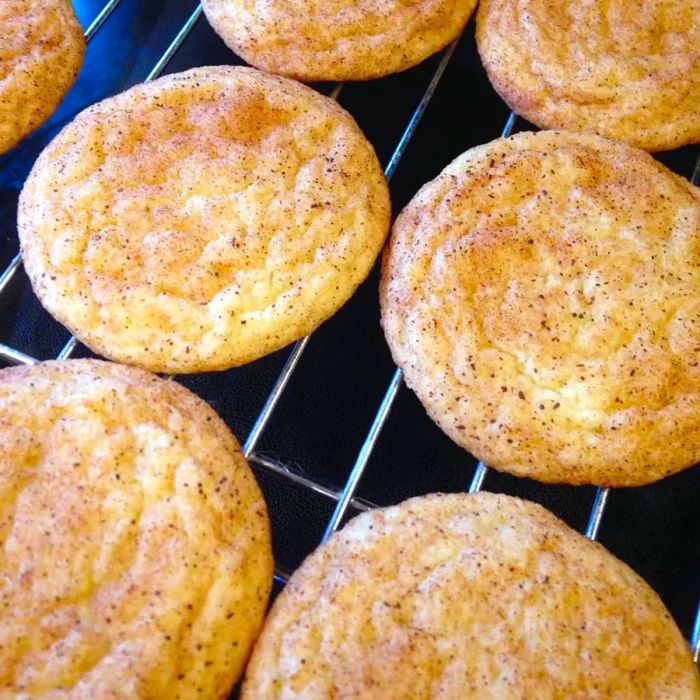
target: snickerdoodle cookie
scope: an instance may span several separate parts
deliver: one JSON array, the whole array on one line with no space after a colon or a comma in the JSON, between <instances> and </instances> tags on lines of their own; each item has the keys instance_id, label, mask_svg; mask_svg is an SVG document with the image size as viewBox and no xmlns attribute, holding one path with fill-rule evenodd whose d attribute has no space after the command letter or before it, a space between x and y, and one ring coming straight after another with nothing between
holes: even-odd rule
<instances>
[{"instance_id":1,"label":"snickerdoodle cookie","mask_svg":"<svg viewBox=\"0 0 700 700\"><path fill-rule=\"evenodd\" d=\"M208 67L172 75L131 89L86 109L54 139L37 161L20 196L18 224L26 269L41 303L91 349L111 359L157 371L179 373L226 369L261 357L311 332L349 298L368 274L388 232L390 208L387 185L373 149L349 114L332 100L299 83L248 68Z\"/></svg>"},{"instance_id":2,"label":"snickerdoodle cookie","mask_svg":"<svg viewBox=\"0 0 700 700\"><path fill-rule=\"evenodd\" d=\"M627 0L595 0L587 2L572 0L481 0L477 20L477 43L484 65L495 88L512 109L539 126L593 132L652 151L664 150L700 141L700 0L648 0L640 3Z\"/></svg>"},{"instance_id":3,"label":"snickerdoodle cookie","mask_svg":"<svg viewBox=\"0 0 700 700\"><path fill-rule=\"evenodd\" d=\"M648 483L700 462L700 190L665 168L644 151L592 135L542 131L501 139L466 152L423 188L398 217L383 263L381 290L382 322L393 356L430 415L452 439L494 468L545 481L623 486Z\"/></svg>"},{"instance_id":4,"label":"snickerdoodle cookie","mask_svg":"<svg viewBox=\"0 0 700 700\"><path fill-rule=\"evenodd\" d=\"M82 62L85 44L81 27L77 21L69 0L3 0L0 4L0 154L16 145L26 135L42 124L53 112L76 78Z\"/></svg>"},{"instance_id":5,"label":"snickerdoodle cookie","mask_svg":"<svg viewBox=\"0 0 700 700\"><path fill-rule=\"evenodd\" d=\"M409 500L395 507L361 514L308 558L276 600L253 653L244 681L243 700L313 699L318 700L466 700L513 700L520 699L555 700L614 698L621 700L699 700L700 678L685 641L658 596L634 572L599 545L579 535L540 506L507 496L482 493L474 495L435 495Z\"/></svg>"},{"instance_id":6,"label":"snickerdoodle cookie","mask_svg":"<svg viewBox=\"0 0 700 700\"><path fill-rule=\"evenodd\" d=\"M332 80L337 81L365 80L380 77L406 69L422 61L457 37L476 6L475 0L307 0L203 0L204 11L213 27L230 48L254 66L275 73L306 81Z\"/></svg>"},{"instance_id":7,"label":"snickerdoodle cookie","mask_svg":"<svg viewBox=\"0 0 700 700\"><path fill-rule=\"evenodd\" d=\"M211 408L180 385L135 368L92 360L74 360L0 371L0 533L3 545L0 565L0 698L45 698L73 700L104 698L179 698L183 700L226 697L243 668L265 612L273 574L269 526L264 500L233 436Z\"/></svg>"}]
</instances>

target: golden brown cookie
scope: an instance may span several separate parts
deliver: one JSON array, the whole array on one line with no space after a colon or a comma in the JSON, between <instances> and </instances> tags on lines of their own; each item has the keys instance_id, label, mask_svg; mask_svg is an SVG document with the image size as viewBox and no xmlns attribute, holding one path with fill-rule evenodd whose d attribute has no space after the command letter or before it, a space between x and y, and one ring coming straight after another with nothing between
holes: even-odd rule
<instances>
[{"instance_id":1,"label":"golden brown cookie","mask_svg":"<svg viewBox=\"0 0 700 700\"><path fill-rule=\"evenodd\" d=\"M597 543L591 542L536 504L503 495L481 494L435 495L409 500L397 506L360 515L308 557L276 601L255 648L244 682L243 700L303 699L324 700L418 700L515 699L560 700L613 697L619 700L699 700L700 678L686 643L660 599L641 578Z\"/></svg>"},{"instance_id":2,"label":"golden brown cookie","mask_svg":"<svg viewBox=\"0 0 700 700\"><path fill-rule=\"evenodd\" d=\"M343 304L369 272L388 232L390 208L387 186L375 153L350 115L330 99L300 84L247 68L213 67L199 68L136 87L83 111L41 154L26 183L19 202L19 230L26 270L43 305L89 347L108 358L158 371L182 373L226 369L261 357L312 331Z\"/></svg>"},{"instance_id":3,"label":"golden brown cookie","mask_svg":"<svg viewBox=\"0 0 700 700\"><path fill-rule=\"evenodd\" d=\"M700 0L647 0L641 3L628 0L594 0L587 2L572 0L481 0L477 20L477 40L479 53L494 88L514 111L541 127L594 132L653 152L700 141Z\"/></svg>"},{"instance_id":4,"label":"golden brown cookie","mask_svg":"<svg viewBox=\"0 0 700 700\"><path fill-rule=\"evenodd\" d=\"M252 65L271 72L306 81L350 81L377 78L410 68L445 46L458 36L476 6L475 0L295 0L203 0L204 11L210 23L230 48Z\"/></svg>"},{"instance_id":5,"label":"golden brown cookie","mask_svg":"<svg viewBox=\"0 0 700 700\"><path fill-rule=\"evenodd\" d=\"M700 462L700 191L640 150L591 135L568 132L521 133L468 151L422 188L398 218L383 263L381 286L382 323L395 360L432 418L456 442L496 469L545 481L620 486L645 484Z\"/></svg>"},{"instance_id":6,"label":"golden brown cookie","mask_svg":"<svg viewBox=\"0 0 700 700\"><path fill-rule=\"evenodd\" d=\"M53 112L74 81L81 67L85 44L82 31L69 0L1 0L0 5L0 154L16 145L26 135L42 124Z\"/></svg>"},{"instance_id":7,"label":"golden brown cookie","mask_svg":"<svg viewBox=\"0 0 700 700\"><path fill-rule=\"evenodd\" d=\"M99 361L74 360L0 371L0 598L0 698L90 699L225 698L241 672L262 622L271 585L272 569L269 526L265 503L234 437L212 409L182 386L137 369Z\"/></svg>"}]
</instances>

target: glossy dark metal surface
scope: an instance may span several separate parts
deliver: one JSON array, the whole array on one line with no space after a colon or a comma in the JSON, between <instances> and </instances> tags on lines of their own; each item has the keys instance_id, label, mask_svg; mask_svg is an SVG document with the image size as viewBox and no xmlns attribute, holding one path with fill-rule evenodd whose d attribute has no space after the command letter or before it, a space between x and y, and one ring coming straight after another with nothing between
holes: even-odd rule
<instances>
[{"instance_id":1,"label":"glossy dark metal surface","mask_svg":"<svg viewBox=\"0 0 700 700\"><path fill-rule=\"evenodd\" d=\"M297 469L305 478L325 483L335 494L341 492L395 371L378 322L376 270L348 304L312 336L256 448L263 458ZM11 152L0 157L0 271L17 252L15 212L18 193L36 155L57 130L84 106L145 79L195 8L191 0L122 0L90 43L79 80L50 122ZM598 531L600 541L639 572L657 590L688 637L693 626L700 589L700 471L698 467L648 487L611 492ZM396 212L425 183L465 149L498 137L510 112L490 87L475 51L472 22L467 28L394 175L391 194ZM402 385L358 486L357 497L382 506L425 492L468 490L477 462L450 442L428 418L413 394ZM441 59L440 55L405 73L370 83L345 85L338 101L357 118L386 166ZM331 498L271 470L255 467L268 500L273 523L276 557L282 569L293 570L321 539L336 503ZM177 378L212 404L243 443L290 352L286 349L248 366L228 372ZM41 359L54 358L70 336L40 308L21 269L0 298L0 342ZM536 499L580 531L585 531L596 493L593 487L546 486L488 471L482 488ZM172 72L199 65L239 63L201 17L165 71ZM691 147L658 157L682 176L690 177L700 149ZM107 0L73 0L82 24L87 28ZM86 348L78 347L77 356L87 356ZM527 128L519 119L514 130ZM333 86L319 86L327 93Z\"/></svg>"}]
</instances>

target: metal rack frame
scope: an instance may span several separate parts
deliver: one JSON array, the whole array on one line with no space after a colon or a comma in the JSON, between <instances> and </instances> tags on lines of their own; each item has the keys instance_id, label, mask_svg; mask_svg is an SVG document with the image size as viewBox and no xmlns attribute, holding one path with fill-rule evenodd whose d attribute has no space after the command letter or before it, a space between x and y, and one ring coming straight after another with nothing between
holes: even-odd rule
<instances>
[{"instance_id":1,"label":"metal rack frame","mask_svg":"<svg viewBox=\"0 0 700 700\"><path fill-rule=\"evenodd\" d=\"M247 460L258 467L274 473L335 502L335 508L322 537L322 543L340 527L350 507L362 511L374 508L373 504L355 495L402 384L402 371L396 368L343 488L337 489L306 477L299 470L268 458L256 452L256 447L308 344L309 335L294 344L278 377L271 389L243 446L243 451ZM419 123L433 96L450 61L459 38L444 50L430 81L406 126L384 171L387 181L391 179L409 145ZM203 14L202 3L198 4L143 82L150 82L161 75ZM593 540L597 538L611 490L598 488L593 501L585 535ZM86 42L90 42L122 0L109 0L84 32ZM39 360L5 344L0 344L0 359L11 364L36 364ZM21 265L21 253L17 253L0 276L0 296L8 286ZM700 603L695 618L690 644L696 664L700 662ZM480 461L476 468L469 487L470 494L481 490L489 468ZM71 336L55 359L65 359L72 355L79 343ZM501 136L510 136L518 117L511 111L502 130ZM694 184L700 180L700 156L690 179ZM283 586L290 576L278 568L275 577ZM337 84L329 96L336 100L342 89L342 84Z\"/></svg>"}]
</instances>

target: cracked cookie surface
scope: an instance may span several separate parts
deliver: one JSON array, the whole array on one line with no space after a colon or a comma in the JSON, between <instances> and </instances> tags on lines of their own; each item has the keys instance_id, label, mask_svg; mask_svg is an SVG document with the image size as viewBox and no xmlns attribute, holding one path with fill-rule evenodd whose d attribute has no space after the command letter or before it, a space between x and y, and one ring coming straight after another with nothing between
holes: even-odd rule
<instances>
[{"instance_id":1,"label":"cracked cookie surface","mask_svg":"<svg viewBox=\"0 0 700 700\"><path fill-rule=\"evenodd\" d=\"M477 45L485 68L494 87L512 109L540 127L593 132L652 151L665 150L700 141L700 0L650 0L640 3L623 0L597 0L589 2L573 0L481 0L477 17Z\"/></svg>"},{"instance_id":2,"label":"cracked cookie surface","mask_svg":"<svg viewBox=\"0 0 700 700\"><path fill-rule=\"evenodd\" d=\"M395 360L431 416L451 438L487 464L503 471L544 481L624 486L648 483L700 462L700 190L664 167L643 151L591 135L568 132L523 133L472 149L454 161L435 180L424 186L398 217L383 262L380 292L383 327Z\"/></svg>"},{"instance_id":3,"label":"cracked cookie surface","mask_svg":"<svg viewBox=\"0 0 700 700\"><path fill-rule=\"evenodd\" d=\"M457 37L476 6L476 0L261 0L204 0L203 7L209 22L230 48L252 65L282 75L306 81L347 81L377 78L410 68L442 48Z\"/></svg>"},{"instance_id":4,"label":"cracked cookie surface","mask_svg":"<svg viewBox=\"0 0 700 700\"><path fill-rule=\"evenodd\" d=\"M91 349L111 359L157 371L181 373L224 369L257 359L311 332L349 298L369 272L388 232L390 211L387 185L373 149L348 113L333 101L300 84L247 68L209 67L171 75L91 106L68 125L39 157L20 197L18 224L26 269L41 303Z\"/></svg>"},{"instance_id":5,"label":"cracked cookie surface","mask_svg":"<svg viewBox=\"0 0 700 700\"><path fill-rule=\"evenodd\" d=\"M685 640L657 595L634 572L599 545L584 538L539 505L507 496L482 493L426 496L358 516L309 556L276 600L253 653L244 684L242 700L387 700L488 700L558 700L608 698L623 700L699 700L700 678Z\"/></svg>"},{"instance_id":6,"label":"cracked cookie surface","mask_svg":"<svg viewBox=\"0 0 700 700\"><path fill-rule=\"evenodd\" d=\"M69 0L3 0L0 5L0 154L16 145L26 135L38 127L52 114L78 74L84 53L84 40L82 30L76 19Z\"/></svg>"},{"instance_id":7,"label":"cracked cookie surface","mask_svg":"<svg viewBox=\"0 0 700 700\"><path fill-rule=\"evenodd\" d=\"M75 360L0 370L0 698L42 698L46 700L139 698L143 700L225 698L241 671L262 622L271 585L272 567L269 525L264 500L232 434L209 406L178 384L134 368L94 360Z\"/></svg>"}]
</instances>

